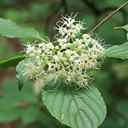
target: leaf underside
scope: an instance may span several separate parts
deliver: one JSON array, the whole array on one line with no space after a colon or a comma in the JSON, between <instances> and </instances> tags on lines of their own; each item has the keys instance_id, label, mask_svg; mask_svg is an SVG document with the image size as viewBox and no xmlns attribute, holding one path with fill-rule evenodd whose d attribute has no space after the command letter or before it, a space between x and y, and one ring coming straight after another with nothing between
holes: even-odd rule
<instances>
[{"instance_id":1,"label":"leaf underside","mask_svg":"<svg viewBox=\"0 0 128 128\"><path fill-rule=\"evenodd\" d=\"M33 62L33 64L35 59L33 58L26 58L24 59L18 63L18 65L16 67L16 76L18 84L19 91L20 90L21 90L23 86L27 84L28 83L33 82L31 80L27 80L25 75L24 75L26 68L26 64L29 63Z\"/></svg>"},{"instance_id":2,"label":"leaf underside","mask_svg":"<svg viewBox=\"0 0 128 128\"><path fill-rule=\"evenodd\" d=\"M76 89L72 87L69 87L66 85L62 86L59 86L58 88L51 90L43 90L42 93L42 100L43 100L45 105L51 114L57 119L64 124L70 126L68 127L77 128L97 128L103 121L106 115L106 107L104 102L102 98L100 93L96 87L92 86L91 85L90 89L84 89L76 90Z\"/></svg>"}]
</instances>

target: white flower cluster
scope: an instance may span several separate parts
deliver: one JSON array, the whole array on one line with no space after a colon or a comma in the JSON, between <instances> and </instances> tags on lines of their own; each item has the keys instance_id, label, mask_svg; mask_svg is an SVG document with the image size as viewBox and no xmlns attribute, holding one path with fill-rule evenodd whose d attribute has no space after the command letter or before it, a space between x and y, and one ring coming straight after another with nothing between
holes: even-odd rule
<instances>
[{"instance_id":1,"label":"white flower cluster","mask_svg":"<svg viewBox=\"0 0 128 128\"><path fill-rule=\"evenodd\" d=\"M71 16L67 16L67 17L62 16L62 21L58 21L57 23L57 27L55 28L59 31L59 35L60 33L65 39L74 38L75 38L76 35L80 34L81 30L84 30L84 25L83 27L84 23L85 22L77 21L75 20L76 16L75 14L73 17L71 13Z\"/></svg>"},{"instance_id":2,"label":"white flower cluster","mask_svg":"<svg viewBox=\"0 0 128 128\"><path fill-rule=\"evenodd\" d=\"M32 79L37 79L37 80L41 79L44 85L51 80L55 80L63 78L63 79L67 84L72 85L73 85L80 88L85 87L87 87L88 84L91 79L90 76L90 71L93 69L97 69L99 66L99 62L104 56L104 48L100 43L100 39L94 39L88 34L81 34L81 30L83 30L83 23L79 21L79 22L75 20L75 17L71 17L67 16L69 17L63 17L61 23L63 25L57 27L60 37L59 39L58 37L54 43L48 42L43 42L34 44L27 44L26 47L25 51L27 56L36 58L35 59L35 64L30 63L26 64L26 69L24 74L27 78Z\"/></svg>"}]
</instances>

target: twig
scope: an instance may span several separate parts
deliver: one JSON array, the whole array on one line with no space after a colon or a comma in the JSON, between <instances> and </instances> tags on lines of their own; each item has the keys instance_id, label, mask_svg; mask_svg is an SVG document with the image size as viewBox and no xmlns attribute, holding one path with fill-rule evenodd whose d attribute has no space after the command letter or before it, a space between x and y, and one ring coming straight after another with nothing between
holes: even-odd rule
<instances>
[{"instance_id":1,"label":"twig","mask_svg":"<svg viewBox=\"0 0 128 128\"><path fill-rule=\"evenodd\" d=\"M128 20L127 13L127 11L123 9L122 10L118 10L121 12L123 19L122 25L127 24ZM116 9L118 7L108 7L101 10L101 13L102 11L101 15L105 13L110 12Z\"/></svg>"},{"instance_id":2,"label":"twig","mask_svg":"<svg viewBox=\"0 0 128 128\"><path fill-rule=\"evenodd\" d=\"M91 33L98 29L101 25L109 19L121 9L127 5L128 5L128 1L126 2L120 6L114 11L111 13L106 17L99 23L88 33Z\"/></svg>"}]
</instances>

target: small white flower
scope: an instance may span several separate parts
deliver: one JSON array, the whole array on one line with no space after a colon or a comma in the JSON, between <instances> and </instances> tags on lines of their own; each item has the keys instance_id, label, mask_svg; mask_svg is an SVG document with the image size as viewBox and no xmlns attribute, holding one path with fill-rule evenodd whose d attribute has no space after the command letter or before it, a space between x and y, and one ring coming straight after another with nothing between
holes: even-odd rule
<instances>
[{"instance_id":1,"label":"small white flower","mask_svg":"<svg viewBox=\"0 0 128 128\"><path fill-rule=\"evenodd\" d=\"M75 38L76 35L80 34L81 31L84 30L83 24L85 23L77 21L75 19L76 15L74 16L71 15L71 16L64 17L64 15L61 19L63 20L57 23L57 29L62 36L63 37L66 39ZM61 23L61 25L58 24Z\"/></svg>"},{"instance_id":2,"label":"small white flower","mask_svg":"<svg viewBox=\"0 0 128 128\"><path fill-rule=\"evenodd\" d=\"M82 35L83 39L85 38L86 39L90 39L91 38L89 34L84 34Z\"/></svg>"},{"instance_id":3,"label":"small white flower","mask_svg":"<svg viewBox=\"0 0 128 128\"><path fill-rule=\"evenodd\" d=\"M55 61L59 61L60 58L56 55L54 55L53 58Z\"/></svg>"},{"instance_id":4,"label":"small white flower","mask_svg":"<svg viewBox=\"0 0 128 128\"><path fill-rule=\"evenodd\" d=\"M43 43L39 43L38 46L41 48L45 46L45 43L41 42Z\"/></svg>"},{"instance_id":5,"label":"small white flower","mask_svg":"<svg viewBox=\"0 0 128 128\"><path fill-rule=\"evenodd\" d=\"M59 48L59 46L55 46L55 49L58 50Z\"/></svg>"}]
</instances>

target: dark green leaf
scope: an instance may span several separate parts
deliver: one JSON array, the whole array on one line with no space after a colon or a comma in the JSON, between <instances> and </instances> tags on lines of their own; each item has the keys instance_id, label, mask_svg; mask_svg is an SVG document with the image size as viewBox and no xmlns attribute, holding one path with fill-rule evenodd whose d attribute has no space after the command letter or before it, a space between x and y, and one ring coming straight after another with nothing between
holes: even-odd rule
<instances>
[{"instance_id":1,"label":"dark green leaf","mask_svg":"<svg viewBox=\"0 0 128 128\"><path fill-rule=\"evenodd\" d=\"M121 45L115 45L108 48L105 52L105 56L107 57L114 58L127 59L128 59L128 42L125 43Z\"/></svg>"},{"instance_id":2,"label":"dark green leaf","mask_svg":"<svg viewBox=\"0 0 128 128\"><path fill-rule=\"evenodd\" d=\"M101 128L123 128L125 123L124 122L123 118L119 117L113 118L112 116L108 116L108 118L107 116L104 122L100 127Z\"/></svg>"},{"instance_id":3,"label":"dark green leaf","mask_svg":"<svg viewBox=\"0 0 128 128\"><path fill-rule=\"evenodd\" d=\"M96 87L92 86L91 85L90 89L82 89L76 90L76 88L70 87L68 87L68 86L64 84L53 90L43 90L42 93L42 98L44 102L45 105L51 114L57 119L64 124L70 126L68 127L77 128L97 128L103 121L106 115L106 107L100 93Z\"/></svg>"},{"instance_id":4,"label":"dark green leaf","mask_svg":"<svg viewBox=\"0 0 128 128\"><path fill-rule=\"evenodd\" d=\"M15 23L9 20L7 20L0 18L0 35L11 38L29 38L42 39L38 31L32 28L21 27L19 26Z\"/></svg>"},{"instance_id":5,"label":"dark green leaf","mask_svg":"<svg viewBox=\"0 0 128 128\"><path fill-rule=\"evenodd\" d=\"M23 88L24 82L24 81L17 80L19 81L17 81L18 85L18 89L19 91Z\"/></svg>"},{"instance_id":6,"label":"dark green leaf","mask_svg":"<svg viewBox=\"0 0 128 128\"><path fill-rule=\"evenodd\" d=\"M6 60L1 60L0 63L0 67L4 68L13 67L11 66L16 66L21 60L25 58L25 56L16 56L11 58L10 58Z\"/></svg>"},{"instance_id":7,"label":"dark green leaf","mask_svg":"<svg viewBox=\"0 0 128 128\"><path fill-rule=\"evenodd\" d=\"M127 118L128 121L128 110L127 112L128 108L128 102L126 101L121 101L117 104L116 108L118 112L122 114L125 118Z\"/></svg>"}]
</instances>

